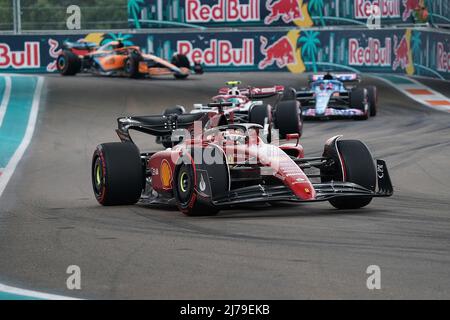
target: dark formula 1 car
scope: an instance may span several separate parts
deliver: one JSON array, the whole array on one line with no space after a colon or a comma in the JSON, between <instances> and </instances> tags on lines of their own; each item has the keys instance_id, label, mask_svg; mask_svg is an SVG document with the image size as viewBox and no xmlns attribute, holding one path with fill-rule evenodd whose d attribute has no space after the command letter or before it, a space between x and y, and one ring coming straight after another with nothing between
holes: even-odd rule
<instances>
[{"instance_id":1,"label":"dark formula 1 car","mask_svg":"<svg viewBox=\"0 0 450 320\"><path fill-rule=\"evenodd\" d=\"M264 203L275 203L280 201L307 202L328 201L337 209L356 209L368 205L374 197L386 197L394 194L385 161L374 160L366 145L357 140L342 140L339 135L329 139L325 144L322 156L306 158L302 147L298 142L298 134L288 135L289 143L278 146L265 143L259 135L262 126L255 124L231 124L205 130L175 146L166 150L142 154L131 139L130 130L136 130L153 135L166 135L176 128L188 127L202 115L187 114L174 117L152 116L119 118L117 132L122 142L100 144L94 152L92 162L92 183L95 196L101 205L130 205L139 202L146 204L166 204L178 206L179 210L188 215L214 215L221 209L241 204Z\"/></svg>"},{"instance_id":2,"label":"dark formula 1 car","mask_svg":"<svg viewBox=\"0 0 450 320\"><path fill-rule=\"evenodd\" d=\"M203 104L200 103L194 104L194 109L189 112L192 114L205 114L210 119L208 123L211 126L215 126L233 123L254 123L262 125L266 135L270 141L274 135L273 129L277 129L278 137L284 139L287 134L298 133L301 137L303 125L299 102L294 99L288 100L284 97L285 90L284 86L278 85L270 87L237 87L242 83L239 81L230 81L226 83L228 87L219 88L219 94L213 97L211 103ZM186 113L185 107L177 106L165 110L163 115L178 114L182 114ZM168 136L157 137L157 143L161 143L165 147L171 147L174 142L169 134ZM273 106L264 102L263 99L277 97Z\"/></svg>"},{"instance_id":3,"label":"dark formula 1 car","mask_svg":"<svg viewBox=\"0 0 450 320\"><path fill-rule=\"evenodd\" d=\"M364 88L355 86L360 80L358 75L354 73L344 74L328 74L319 74L311 75L309 79L309 86L296 91L294 95L301 104L303 118L308 119L314 118L319 119L346 118L351 118L365 120L376 115L377 111L377 90L375 86L368 86Z\"/></svg>"},{"instance_id":4,"label":"dark formula 1 car","mask_svg":"<svg viewBox=\"0 0 450 320\"><path fill-rule=\"evenodd\" d=\"M137 78L145 76L153 76L173 74L175 78L180 79L188 77L191 72L199 73L203 73L202 67L196 62L192 68L190 62L185 55L175 54L170 62L151 54L143 53L138 46L126 46L120 41L112 41L99 47L95 43L85 42L65 42L61 53L57 59L57 69L63 75L74 75L78 73L90 73L104 75L108 75L125 76L133 78Z\"/></svg>"}]
</instances>

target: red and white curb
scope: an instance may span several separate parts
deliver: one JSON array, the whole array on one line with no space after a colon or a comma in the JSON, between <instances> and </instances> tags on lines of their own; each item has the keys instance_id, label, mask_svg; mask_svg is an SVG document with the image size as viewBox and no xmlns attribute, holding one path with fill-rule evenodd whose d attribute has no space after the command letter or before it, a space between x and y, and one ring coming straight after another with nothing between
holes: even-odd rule
<instances>
[{"instance_id":1,"label":"red and white curb","mask_svg":"<svg viewBox=\"0 0 450 320\"><path fill-rule=\"evenodd\" d=\"M409 97L425 106L441 111L450 112L450 99L444 95L436 91L414 79L408 77L395 75L388 78L381 76L374 76L377 78L389 84L396 89ZM388 80L392 78L399 78L400 81L394 81Z\"/></svg>"}]
</instances>

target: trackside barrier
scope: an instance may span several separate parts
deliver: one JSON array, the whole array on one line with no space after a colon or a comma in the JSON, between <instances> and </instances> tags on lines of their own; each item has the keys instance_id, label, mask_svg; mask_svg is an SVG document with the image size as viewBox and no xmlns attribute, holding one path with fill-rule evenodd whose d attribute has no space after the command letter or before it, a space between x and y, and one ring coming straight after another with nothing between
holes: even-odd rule
<instances>
[{"instance_id":1,"label":"trackside barrier","mask_svg":"<svg viewBox=\"0 0 450 320\"><path fill-rule=\"evenodd\" d=\"M418 75L450 80L450 33L429 28L395 28L374 30L361 29L343 30L294 29L287 31L220 31L187 32L141 33L99 33L63 35L8 35L0 36L0 72L56 72L55 60L60 52L62 43L66 40L76 41L81 39L99 44L103 44L118 38L123 39L125 45L138 45L144 50L169 59L175 52L186 54L191 60L202 63L206 71L288 71L294 73L327 70L355 72L373 72Z\"/></svg>"},{"instance_id":2,"label":"trackside barrier","mask_svg":"<svg viewBox=\"0 0 450 320\"><path fill-rule=\"evenodd\" d=\"M316 26L349 26L364 25L376 15L382 25L403 25L427 22L437 24L450 24L450 6L448 0L310 0L138 0L128 0L128 19L130 28L171 28L175 27L198 28L231 27L235 28L250 27L296 26L304 28Z\"/></svg>"}]
</instances>

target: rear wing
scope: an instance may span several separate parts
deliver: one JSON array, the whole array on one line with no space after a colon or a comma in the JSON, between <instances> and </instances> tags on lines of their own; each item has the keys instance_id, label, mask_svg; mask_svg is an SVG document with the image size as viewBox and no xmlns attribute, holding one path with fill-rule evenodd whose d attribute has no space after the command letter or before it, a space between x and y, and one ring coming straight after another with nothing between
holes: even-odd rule
<instances>
[{"instance_id":1,"label":"rear wing","mask_svg":"<svg viewBox=\"0 0 450 320\"><path fill-rule=\"evenodd\" d=\"M342 82L360 82L360 78L359 74L355 73L331 73L332 77L333 75L334 80L338 80ZM309 81L309 82L313 82L317 81L324 80L324 78L325 74L313 74L308 77Z\"/></svg>"},{"instance_id":2,"label":"rear wing","mask_svg":"<svg viewBox=\"0 0 450 320\"><path fill-rule=\"evenodd\" d=\"M238 91L239 89L239 95L246 96L251 99L256 98L261 98L259 99L267 98L280 94L284 93L284 86L280 85L274 85L276 86L268 87L247 87L237 88ZM220 95L228 95L231 88L227 87L223 87L218 90L218 91Z\"/></svg>"},{"instance_id":3,"label":"rear wing","mask_svg":"<svg viewBox=\"0 0 450 320\"><path fill-rule=\"evenodd\" d=\"M198 121L202 121L203 125L209 120L207 114L201 113L195 113L193 114L185 114L177 115L179 114L145 116L125 117L121 117L117 119L118 125L118 129L115 130L122 141L132 141L129 130L134 130L159 137L170 135L177 129L186 129L190 131L193 130L194 122Z\"/></svg>"}]
</instances>

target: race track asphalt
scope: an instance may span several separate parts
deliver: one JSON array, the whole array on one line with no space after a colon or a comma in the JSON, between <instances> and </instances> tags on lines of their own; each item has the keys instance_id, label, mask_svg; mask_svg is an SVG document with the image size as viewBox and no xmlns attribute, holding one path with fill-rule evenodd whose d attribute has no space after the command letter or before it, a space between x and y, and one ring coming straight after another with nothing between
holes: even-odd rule
<instances>
[{"instance_id":1,"label":"race track asphalt","mask_svg":"<svg viewBox=\"0 0 450 320\"><path fill-rule=\"evenodd\" d=\"M337 211L327 203L239 208L223 211L218 216L193 218L184 216L175 209L139 206L101 207L94 198L90 178L90 164L92 152L98 143L118 140L114 130L118 116L160 113L166 107L180 104L189 107L194 103L207 101L226 80L243 80L245 84L259 85L282 84L297 87L306 85L305 77L284 73L246 73L238 74L217 73L196 76L184 81L165 79L137 80L83 76L70 77L46 76L35 135L0 201L0 283L35 290L89 299L113 298L172 299L359 299L450 298L450 115L421 106L375 78L365 77L363 83L377 85L380 93L379 115L367 121L323 121L306 123L302 140L307 155L320 155L326 139L337 134L364 140L377 158L386 159L396 193L392 198L375 199L366 209ZM67 290L66 285L68 265L78 265L81 269L81 290ZM368 290L366 269L370 264L381 267L381 290ZM448 83L433 84L449 97ZM158 148L150 137L150 147Z\"/></svg>"}]
</instances>

